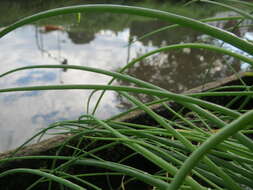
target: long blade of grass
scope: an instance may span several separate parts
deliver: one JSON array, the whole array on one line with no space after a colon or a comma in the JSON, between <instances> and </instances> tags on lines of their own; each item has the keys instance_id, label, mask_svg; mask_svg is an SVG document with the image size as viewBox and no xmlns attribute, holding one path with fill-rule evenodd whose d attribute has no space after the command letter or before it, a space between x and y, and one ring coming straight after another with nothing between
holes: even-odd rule
<instances>
[{"instance_id":1,"label":"long blade of grass","mask_svg":"<svg viewBox=\"0 0 253 190\"><path fill-rule=\"evenodd\" d=\"M177 24L172 24L174 25L171 25L160 28L157 29L143 35L144 36L139 37L136 39L135 39L128 44L128 46L130 46L136 42L142 40L151 36L170 29L175 29L181 26ZM236 20L243 19L243 17L239 16L231 16L229 17L218 17L202 19L199 21L204 22L215 22L219 21Z\"/></svg>"},{"instance_id":2,"label":"long blade of grass","mask_svg":"<svg viewBox=\"0 0 253 190\"><path fill-rule=\"evenodd\" d=\"M244 40L241 39L230 33L213 26L206 24L196 20L175 14L167 12L144 8L138 7L115 5L96 4L94 5L83 5L67 7L49 10L44 12L39 13L23 19L9 26L0 32L0 38L19 27L23 26L23 25L31 23L41 19L59 15L65 14L85 12L106 12L122 14L127 14L136 15L154 18L178 24L204 33L214 37L230 44L250 54L253 54L253 45Z\"/></svg>"},{"instance_id":3,"label":"long blade of grass","mask_svg":"<svg viewBox=\"0 0 253 190\"><path fill-rule=\"evenodd\" d=\"M87 85L73 84L71 85L54 85L38 86L20 87L12 88L0 89L0 93L12 92L25 91L36 91L41 90L39 91L50 90L89 90L93 89L100 90L121 91L137 93L142 93L151 95L159 97L166 97L171 99L172 100L182 102L187 102L200 105L205 107L211 110L219 111L225 115L228 115L235 118L241 115L237 112L219 105L212 103L199 99L184 95L180 94L171 93L171 92L157 90L151 89L132 87L122 86L118 86L96 85ZM253 92L230 92L229 95L253 95ZM222 94L219 95L222 96ZM190 95L193 96L195 95Z\"/></svg>"}]
</instances>

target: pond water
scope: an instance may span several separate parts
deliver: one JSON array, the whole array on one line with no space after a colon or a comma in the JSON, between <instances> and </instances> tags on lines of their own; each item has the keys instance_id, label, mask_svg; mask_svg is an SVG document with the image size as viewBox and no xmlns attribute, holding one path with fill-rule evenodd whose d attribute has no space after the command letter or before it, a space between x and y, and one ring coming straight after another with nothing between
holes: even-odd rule
<instances>
[{"instance_id":1,"label":"pond water","mask_svg":"<svg viewBox=\"0 0 253 190\"><path fill-rule=\"evenodd\" d=\"M184 28L179 28L161 33L143 40L138 40L128 49L127 44L132 39L137 39L146 33L169 24L160 21L139 17L123 15L101 14L81 14L81 19L77 20L78 15L74 14L46 19L20 28L0 39L0 58L2 65L0 73L22 66L46 64L61 64L82 65L116 71L123 66L130 60L149 51L165 45L189 42L210 42L221 46L222 43L200 33ZM91 91L76 91L38 91L0 94L0 104L1 108L0 117L0 152L16 147L41 129L58 120L75 119L86 112L87 99ZM229 57L205 50L188 49L181 51L172 51L153 56L137 64L128 70L127 74L155 84L174 92L180 92L192 88L210 81L218 80L233 73L230 69L231 65L236 71L244 70L248 68L242 63ZM0 79L1 88L36 85L57 84L105 84L111 78L91 73L71 70L49 69L38 69L15 73ZM0 5L0 28L3 28L21 18L43 10L69 5L93 3L102 3L106 1L73 1L54 0L34 1L16 0L9 1L1 0ZM196 18L200 17L227 16L232 13L211 6L208 10L200 4L194 7L182 7L172 2L168 3L149 1L130 1L129 5L148 7L175 12L188 16ZM99 118L106 118L125 110L130 105L116 93L108 92L104 97L96 114ZM236 35L252 39L252 28L245 28L234 31ZM213 24L226 29L236 24L231 22L218 22ZM117 80L114 84L121 85L130 85L123 81ZM127 4L126 1L107 1L110 3ZM98 94L94 94L90 107L94 104ZM235 48L222 44L230 48L236 50Z\"/></svg>"}]
</instances>

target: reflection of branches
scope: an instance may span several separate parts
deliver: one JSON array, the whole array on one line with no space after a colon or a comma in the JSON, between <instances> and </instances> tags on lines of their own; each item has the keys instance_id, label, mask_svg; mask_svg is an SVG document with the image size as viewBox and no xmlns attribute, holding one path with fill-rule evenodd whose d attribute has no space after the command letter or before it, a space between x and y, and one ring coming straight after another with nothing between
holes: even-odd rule
<instances>
[{"instance_id":1,"label":"reflection of branches","mask_svg":"<svg viewBox=\"0 0 253 190\"><path fill-rule=\"evenodd\" d=\"M127 55L126 64L128 64L130 60L131 54L131 44L133 40L131 36L132 35L129 35L127 49Z\"/></svg>"},{"instance_id":2,"label":"reflection of branches","mask_svg":"<svg viewBox=\"0 0 253 190\"><path fill-rule=\"evenodd\" d=\"M141 61L137 64L127 70L126 74L133 76L142 80L150 82L156 85L174 92L182 92L195 87L203 84L206 82L214 81L222 78L233 73L229 68L224 62L229 62L237 71L240 70L240 62L233 59L228 59L228 57L217 53L206 50L185 48L181 51L174 51L164 52L154 56L148 58ZM149 99L138 94L137 98L141 99L145 101ZM118 80L118 83L124 85L131 85L124 81ZM206 73L207 69L210 72Z\"/></svg>"},{"instance_id":3,"label":"reflection of branches","mask_svg":"<svg viewBox=\"0 0 253 190\"><path fill-rule=\"evenodd\" d=\"M186 48L181 50L175 51L164 52L157 55L152 56L141 61L127 70L126 74L133 76L140 79L154 84L170 91L180 93L192 88L202 85L202 84L220 79L233 73L224 62L228 62L234 67L236 71L240 71L240 62L231 58L227 56L206 50L200 49L194 49ZM138 94L139 95L134 94L134 96L146 102L151 100L150 97L145 96ZM127 81L117 80L120 85L131 85ZM122 102L121 105L127 104L124 99L118 97L118 100ZM209 72L205 71L209 70Z\"/></svg>"},{"instance_id":4,"label":"reflection of branches","mask_svg":"<svg viewBox=\"0 0 253 190\"><path fill-rule=\"evenodd\" d=\"M46 54L48 57L58 62L63 65L64 65L68 64L68 60L65 58L61 56L61 45L59 35L59 33L56 34L58 34L57 37L57 42L58 56L56 56L54 55L44 48L44 44L43 35L41 35L41 32L40 32L38 27L35 27L35 34L36 44L39 51L41 51L42 55ZM63 69L64 72L68 71L66 70L68 69Z\"/></svg>"}]
</instances>

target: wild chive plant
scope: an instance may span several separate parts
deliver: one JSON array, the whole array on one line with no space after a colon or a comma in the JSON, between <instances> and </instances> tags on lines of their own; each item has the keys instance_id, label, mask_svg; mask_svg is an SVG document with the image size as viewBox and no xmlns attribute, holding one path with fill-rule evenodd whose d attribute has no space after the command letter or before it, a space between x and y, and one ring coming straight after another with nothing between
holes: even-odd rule
<instances>
[{"instance_id":1,"label":"wild chive plant","mask_svg":"<svg viewBox=\"0 0 253 190\"><path fill-rule=\"evenodd\" d=\"M30 184L26 189L35 189L42 183L48 184L48 189L55 189L55 185L61 189L65 187L72 189L103 189L93 179L100 179L100 176L105 176L106 189L125 189L138 180L150 188L164 190L191 189L205 190L210 189L225 189L238 190L253 189L253 142L251 138L252 132L253 112L252 108L245 107L250 101L253 94L252 88L243 82L239 85L231 87L223 87L216 91L188 94L175 94L159 87L122 73L129 67L153 54L176 49L191 48L203 48L225 54L252 65L253 60L249 57L209 44L190 43L169 45L143 55L130 62L118 72L113 72L84 66L66 65L42 65L17 68L1 75L1 77L27 69L57 69L61 68L82 70L110 76L114 79L127 80L138 87L117 86L111 85L112 80L108 85L61 85L35 86L1 89L0 93L37 90L59 90L90 89L102 91L111 90L118 92L128 100L139 109L143 110L154 122L131 123L117 119L129 113L129 111L105 120L98 119L92 114L83 115L76 120L56 122L33 137L38 136L53 128L65 129L68 134L72 134L59 148L54 155L36 156L29 156L11 157L0 160L1 165L16 160L51 160L50 164L40 169L22 168L16 168L5 171L0 174L0 179L10 175L21 173L27 173L41 177ZM236 36L229 32L204 23L219 20L248 19L252 20L251 12L253 8L253 3L235 0L210 1L206 0L199 0L204 3L210 3L225 7L239 14L235 17L217 18L208 18L200 21L167 12L144 8L114 5L85 5L61 8L39 13L23 19L9 26L0 32L0 37L26 24L45 18L58 15L85 12L105 12L144 16L163 20L176 24L143 36L154 35L161 30L184 26L204 33L238 48L249 55L253 55L253 44ZM164 117L153 111L150 107L134 97L131 93L141 93L153 96L156 100L148 104L163 103L170 117ZM211 97L231 97L226 105L220 105L206 101L202 98ZM229 107L241 98L245 97L241 105L234 109ZM144 168L139 165L142 161L149 164ZM117 146L121 151L121 156L117 156L117 150ZM71 154L65 155L61 154L67 149ZM72 171L78 164L82 170L76 170ZM174 109L173 104L179 105L181 109ZM140 162L130 163L139 159L144 159ZM232 88L237 90L227 91ZM76 143L71 143L74 139ZM102 168L107 170L97 170Z\"/></svg>"}]
</instances>

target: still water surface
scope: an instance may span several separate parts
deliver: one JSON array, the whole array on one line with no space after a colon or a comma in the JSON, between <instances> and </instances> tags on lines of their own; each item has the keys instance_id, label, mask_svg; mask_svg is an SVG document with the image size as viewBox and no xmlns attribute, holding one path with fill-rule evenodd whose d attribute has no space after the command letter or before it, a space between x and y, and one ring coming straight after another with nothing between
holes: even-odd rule
<instances>
[{"instance_id":1,"label":"still water surface","mask_svg":"<svg viewBox=\"0 0 253 190\"><path fill-rule=\"evenodd\" d=\"M22 66L46 64L61 64L82 65L116 71L125 65L128 61L149 51L165 45L190 42L210 42L221 46L222 42L216 41L207 36L185 28L179 28L167 31L143 40L137 40L130 48L126 48L130 39L136 39L144 34L167 24L160 21L137 17L131 17L126 15L96 14L82 14L79 22L76 15L59 16L22 27L0 39L0 58L2 65L0 73ZM87 100L91 91L41 91L10 93L0 94L0 101L1 110L0 115L0 152L14 148L22 143L26 139L53 122L66 119L74 119L85 113ZM126 72L128 74L153 83L174 92L181 92L210 81L218 80L233 73L228 67L232 66L237 71L247 68L245 64L226 56L204 50L190 49L185 49L181 51L175 51L167 52L156 55L137 64ZM48 69L38 69L36 70L22 71L0 79L1 88L36 85L59 84L104 84L111 78L91 73L72 70ZM0 18L0 28L4 27L25 16L46 9L81 3L79 1L54 1L32 2L24 1L0 1L0 9L10 10L14 14L5 16L2 11ZM230 12L212 8L207 11L202 7L182 8L176 4L162 3L153 5L144 2L138 3L131 2L131 5L135 5L147 7L153 7L176 12L197 18L206 13L205 17L218 16L229 16ZM108 92L101 103L96 115L101 118L107 118L126 109L130 105L114 92ZM252 28L246 28L235 31L236 35L252 39ZM236 23L221 22L212 24L225 28L229 28ZM129 85L128 83L118 80L115 85ZM93 98L92 104L94 104L98 93ZM127 4L124 0L120 3ZM226 46L235 50L232 46ZM82 1L83 4L90 2Z\"/></svg>"}]
</instances>

